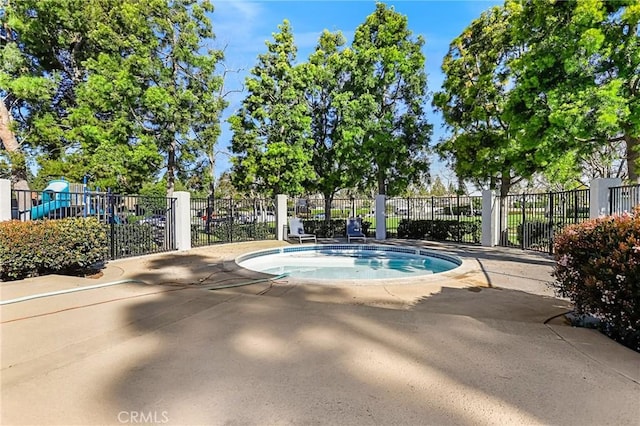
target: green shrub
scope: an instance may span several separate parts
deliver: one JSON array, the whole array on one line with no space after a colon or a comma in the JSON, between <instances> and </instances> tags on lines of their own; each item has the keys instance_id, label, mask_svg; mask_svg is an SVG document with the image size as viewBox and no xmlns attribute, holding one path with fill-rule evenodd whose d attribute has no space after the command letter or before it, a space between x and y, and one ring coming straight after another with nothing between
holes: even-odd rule
<instances>
[{"instance_id":1,"label":"green shrub","mask_svg":"<svg viewBox=\"0 0 640 426\"><path fill-rule=\"evenodd\" d=\"M442 241L461 241L479 243L481 236L481 222L477 220L459 222L456 220L412 220L402 219L397 227L398 238L423 239L428 239Z\"/></svg>"},{"instance_id":2,"label":"green shrub","mask_svg":"<svg viewBox=\"0 0 640 426\"><path fill-rule=\"evenodd\" d=\"M595 219L567 227L555 237L556 266L553 274L556 279L554 285L558 293L572 301L578 314L589 314L601 320L606 333L632 347L636 350L640 350L640 341L638 337L640 330L640 208L636 208L634 215L612 216Z\"/></svg>"},{"instance_id":3,"label":"green shrub","mask_svg":"<svg viewBox=\"0 0 640 426\"><path fill-rule=\"evenodd\" d=\"M467 242L480 243L481 239L482 226L480 220L475 220L471 221L462 221L452 227L459 229L459 241ZM457 239L456 234L452 234L453 237Z\"/></svg>"},{"instance_id":4,"label":"green shrub","mask_svg":"<svg viewBox=\"0 0 640 426\"><path fill-rule=\"evenodd\" d=\"M213 236L215 241L226 242L232 241L236 242L252 240L258 240L275 239L275 224L266 222L258 223L245 223L247 224L236 222L224 221L211 226Z\"/></svg>"},{"instance_id":5,"label":"green shrub","mask_svg":"<svg viewBox=\"0 0 640 426\"><path fill-rule=\"evenodd\" d=\"M430 223L430 230L428 234L427 233L428 238L438 241L444 241L449 239L450 231L452 225L457 223L457 221L445 220L431 220Z\"/></svg>"},{"instance_id":6,"label":"green shrub","mask_svg":"<svg viewBox=\"0 0 640 426\"><path fill-rule=\"evenodd\" d=\"M525 247L540 246L545 246L549 244L551 233L551 223L548 221L533 221L519 224L517 230L517 242L522 245L524 236L526 234L526 241L524 241ZM522 230L526 228L526 233Z\"/></svg>"},{"instance_id":7,"label":"green shrub","mask_svg":"<svg viewBox=\"0 0 640 426\"><path fill-rule=\"evenodd\" d=\"M327 224L324 219L318 219L316 220L303 220L303 225L306 232L314 234L320 238L332 238L335 236L346 236L346 219L333 219Z\"/></svg>"},{"instance_id":8,"label":"green shrub","mask_svg":"<svg viewBox=\"0 0 640 426\"><path fill-rule=\"evenodd\" d=\"M0 279L7 280L12 280L53 273L68 273L75 274L90 270L91 266L105 259L108 251L107 236L107 227L94 218L65 218L67 219L25 222L13 221L0 223Z\"/></svg>"},{"instance_id":9,"label":"green shrub","mask_svg":"<svg viewBox=\"0 0 640 426\"><path fill-rule=\"evenodd\" d=\"M431 221L425 220L412 220L402 219L399 223L397 228L397 232L398 238L423 239L428 235L430 231Z\"/></svg>"},{"instance_id":10,"label":"green shrub","mask_svg":"<svg viewBox=\"0 0 640 426\"><path fill-rule=\"evenodd\" d=\"M255 240L267 240L276 238L275 228L275 224L265 223L256 223L251 230L250 237Z\"/></svg>"},{"instance_id":11,"label":"green shrub","mask_svg":"<svg viewBox=\"0 0 640 426\"><path fill-rule=\"evenodd\" d=\"M113 245L116 257L142 255L151 253L157 251L163 246L165 237L163 228L155 227L151 224L128 223L126 224L113 224L114 240L111 244L109 240L111 236L109 225L107 225L108 242L109 246Z\"/></svg>"}]
</instances>

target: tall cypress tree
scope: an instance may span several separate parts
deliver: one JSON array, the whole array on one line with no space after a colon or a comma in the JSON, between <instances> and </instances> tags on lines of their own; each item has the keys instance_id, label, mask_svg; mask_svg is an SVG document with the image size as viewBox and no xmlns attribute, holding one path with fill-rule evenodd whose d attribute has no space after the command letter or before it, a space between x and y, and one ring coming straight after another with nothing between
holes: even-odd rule
<instances>
[{"instance_id":1,"label":"tall cypress tree","mask_svg":"<svg viewBox=\"0 0 640 426\"><path fill-rule=\"evenodd\" d=\"M314 177L310 163L312 140L310 136L310 119L303 99L304 83L300 69L294 67L297 50L289 22L285 20L279 27L280 32L273 34L274 42L266 41L267 52L258 56L258 64L250 71L251 76L246 79L247 94L239 111L229 119L233 133L231 151L237 155L233 160L233 183L242 190L252 189L266 195L272 195L280 193L299 194L303 192L303 183Z\"/></svg>"},{"instance_id":2,"label":"tall cypress tree","mask_svg":"<svg viewBox=\"0 0 640 426\"><path fill-rule=\"evenodd\" d=\"M352 46L355 56L350 89L359 103L361 121L364 134L360 148L362 164L368 166L360 169L367 185L376 185L380 194L395 194L406 188L409 183L419 181L428 173L429 162L427 155L432 126L427 123L424 110L427 94L427 81L425 69L425 58L421 50L424 43L422 37L414 38L408 26L408 18L379 2L375 10L356 30Z\"/></svg>"}]
</instances>

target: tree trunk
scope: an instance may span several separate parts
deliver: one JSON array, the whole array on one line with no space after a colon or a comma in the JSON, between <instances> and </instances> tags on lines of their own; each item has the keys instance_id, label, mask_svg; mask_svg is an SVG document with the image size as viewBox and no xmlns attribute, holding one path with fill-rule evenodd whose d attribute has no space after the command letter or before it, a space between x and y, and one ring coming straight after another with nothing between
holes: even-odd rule
<instances>
[{"instance_id":1,"label":"tree trunk","mask_svg":"<svg viewBox=\"0 0 640 426\"><path fill-rule=\"evenodd\" d=\"M176 158L176 143L175 138L169 146L168 152L167 165L167 197L172 197L175 187L175 180Z\"/></svg>"},{"instance_id":2,"label":"tree trunk","mask_svg":"<svg viewBox=\"0 0 640 426\"><path fill-rule=\"evenodd\" d=\"M20 148L17 139L15 135L11 129L12 118L7 107L3 101L0 105L0 140L8 152L18 152Z\"/></svg>"},{"instance_id":3,"label":"tree trunk","mask_svg":"<svg viewBox=\"0 0 640 426\"><path fill-rule=\"evenodd\" d=\"M640 184L640 137L633 137L629 134L625 134L624 138L626 143L626 157L628 173L628 178L631 183L636 183Z\"/></svg>"},{"instance_id":4,"label":"tree trunk","mask_svg":"<svg viewBox=\"0 0 640 426\"><path fill-rule=\"evenodd\" d=\"M14 190L22 191L17 193L18 208L21 213L31 208L30 188L27 179L27 168L24 154L11 127L12 117L3 100L0 104L0 141L9 155L11 166L11 173Z\"/></svg>"},{"instance_id":5,"label":"tree trunk","mask_svg":"<svg viewBox=\"0 0 640 426\"><path fill-rule=\"evenodd\" d=\"M509 245L508 224L508 215L509 207L507 201L507 197L509 193L512 186L512 178L509 171L505 174L503 174L500 180L500 200L499 204L500 212L500 224L499 222L500 230L500 245Z\"/></svg>"},{"instance_id":6,"label":"tree trunk","mask_svg":"<svg viewBox=\"0 0 640 426\"><path fill-rule=\"evenodd\" d=\"M326 194L328 193L323 194L324 198L324 202L325 220L324 220L327 227L327 229L329 229L329 225L331 221L331 207L333 199L334 194L332 193Z\"/></svg>"},{"instance_id":7,"label":"tree trunk","mask_svg":"<svg viewBox=\"0 0 640 426\"><path fill-rule=\"evenodd\" d=\"M386 195L386 187L385 176L384 171L380 170L379 170L377 174L378 186L378 194L381 195Z\"/></svg>"},{"instance_id":8,"label":"tree trunk","mask_svg":"<svg viewBox=\"0 0 640 426\"><path fill-rule=\"evenodd\" d=\"M512 187L511 181L511 177L507 175L501 179L500 186L500 197L502 198L506 198L510 191L511 185Z\"/></svg>"},{"instance_id":9,"label":"tree trunk","mask_svg":"<svg viewBox=\"0 0 640 426\"><path fill-rule=\"evenodd\" d=\"M215 151L211 150L213 151L207 153L208 158L209 162L210 183L210 192L209 196L211 197L215 196L214 195L216 180L215 174L216 160Z\"/></svg>"}]
</instances>

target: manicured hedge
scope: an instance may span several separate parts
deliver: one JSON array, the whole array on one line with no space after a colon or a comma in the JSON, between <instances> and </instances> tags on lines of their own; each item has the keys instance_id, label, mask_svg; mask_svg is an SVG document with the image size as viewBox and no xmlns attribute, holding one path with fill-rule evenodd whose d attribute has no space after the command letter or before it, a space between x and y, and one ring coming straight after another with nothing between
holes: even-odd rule
<instances>
[{"instance_id":1,"label":"manicured hedge","mask_svg":"<svg viewBox=\"0 0 640 426\"><path fill-rule=\"evenodd\" d=\"M147 223L121 223L114 226L113 244L116 256L124 257L128 256L143 255L155 252L161 249L164 239L164 228L160 228ZM111 243L109 240L108 244L110 247ZM108 234L108 239L110 238L110 234Z\"/></svg>"},{"instance_id":2,"label":"manicured hedge","mask_svg":"<svg viewBox=\"0 0 640 426\"><path fill-rule=\"evenodd\" d=\"M245 224L241 223L233 223L225 221L211 226L213 236L216 241L233 241L237 242L241 241L275 239L275 225L268 223L249 223Z\"/></svg>"},{"instance_id":3,"label":"manicured hedge","mask_svg":"<svg viewBox=\"0 0 640 426\"><path fill-rule=\"evenodd\" d=\"M12 280L52 273L67 273L76 274L91 270L91 266L105 259L108 251L107 227L94 218L68 218L64 219L24 222L16 221L0 222L0 280Z\"/></svg>"},{"instance_id":4,"label":"manicured hedge","mask_svg":"<svg viewBox=\"0 0 640 426\"><path fill-rule=\"evenodd\" d=\"M398 238L421 239L429 239L439 241L455 241L479 243L481 238L481 220L463 221L459 222L456 220L410 220L402 219L398 226Z\"/></svg>"},{"instance_id":5,"label":"manicured hedge","mask_svg":"<svg viewBox=\"0 0 640 426\"><path fill-rule=\"evenodd\" d=\"M559 294L572 300L575 306L576 313L592 315L601 320L605 332L636 350L640 350L640 261L640 207L631 215L612 216L589 220L580 224L568 226L555 237L556 264L554 274L556 280L554 285Z\"/></svg>"},{"instance_id":6,"label":"manicured hedge","mask_svg":"<svg viewBox=\"0 0 640 426\"><path fill-rule=\"evenodd\" d=\"M346 236L346 219L333 219L327 224L324 219L304 220L303 222L304 228L307 233L316 234L317 237L324 238L331 238L341 236ZM362 229L364 234L367 235L372 222L362 221Z\"/></svg>"}]
</instances>

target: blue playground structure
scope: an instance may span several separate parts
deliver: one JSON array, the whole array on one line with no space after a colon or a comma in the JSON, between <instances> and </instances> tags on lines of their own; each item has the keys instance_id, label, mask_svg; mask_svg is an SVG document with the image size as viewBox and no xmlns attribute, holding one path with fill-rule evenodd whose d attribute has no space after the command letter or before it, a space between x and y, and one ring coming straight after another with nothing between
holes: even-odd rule
<instances>
[{"instance_id":1,"label":"blue playground structure","mask_svg":"<svg viewBox=\"0 0 640 426\"><path fill-rule=\"evenodd\" d=\"M85 183L81 186L78 184L71 184L66 180L61 178L49 182L47 186L42 192L39 199L33 201L34 205L28 211L30 220L36 220L45 218L50 219L58 219L66 217L75 217L102 216L105 218L112 216L110 219L116 223L121 223L121 219L115 215L110 215L107 210L108 198L109 194L89 191Z\"/></svg>"},{"instance_id":2,"label":"blue playground structure","mask_svg":"<svg viewBox=\"0 0 640 426\"><path fill-rule=\"evenodd\" d=\"M31 208L30 213L31 219L38 219L49 216L52 213L71 206L71 195L69 189L69 182L62 179L50 181L46 188L43 190L41 203Z\"/></svg>"}]
</instances>

